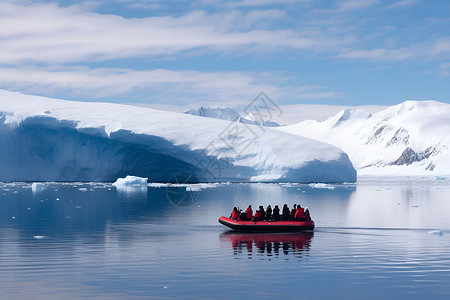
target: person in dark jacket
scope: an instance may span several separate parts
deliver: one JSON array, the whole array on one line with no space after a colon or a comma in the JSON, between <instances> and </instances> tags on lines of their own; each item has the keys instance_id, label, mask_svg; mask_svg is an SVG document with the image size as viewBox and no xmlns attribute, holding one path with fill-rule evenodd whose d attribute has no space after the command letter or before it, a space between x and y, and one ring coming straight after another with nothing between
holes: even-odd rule
<instances>
[{"instance_id":1,"label":"person in dark jacket","mask_svg":"<svg viewBox=\"0 0 450 300\"><path fill-rule=\"evenodd\" d=\"M259 220L264 220L266 218L266 214L264 209L263 206L259 206L260 218Z\"/></svg>"},{"instance_id":2,"label":"person in dark jacket","mask_svg":"<svg viewBox=\"0 0 450 300\"><path fill-rule=\"evenodd\" d=\"M273 210L272 217L275 221L279 221L280 219L280 210L278 206L279 205L275 205L275 206Z\"/></svg>"},{"instance_id":3,"label":"person in dark jacket","mask_svg":"<svg viewBox=\"0 0 450 300\"><path fill-rule=\"evenodd\" d=\"M297 209L297 205L295 204L294 203L293 208L290 212L290 220L294 220L296 211Z\"/></svg>"},{"instance_id":4,"label":"person in dark jacket","mask_svg":"<svg viewBox=\"0 0 450 300\"><path fill-rule=\"evenodd\" d=\"M271 205L268 205L266 209L266 219L268 220L272 219L272 210Z\"/></svg>"},{"instance_id":5,"label":"person in dark jacket","mask_svg":"<svg viewBox=\"0 0 450 300\"><path fill-rule=\"evenodd\" d=\"M305 208L305 213L304 211L305 219L310 220L311 220L311 218L310 213L308 208Z\"/></svg>"},{"instance_id":6,"label":"person in dark jacket","mask_svg":"<svg viewBox=\"0 0 450 300\"><path fill-rule=\"evenodd\" d=\"M288 204L284 204L282 212L282 220L285 221L289 220L290 216L290 211L287 205Z\"/></svg>"}]
</instances>

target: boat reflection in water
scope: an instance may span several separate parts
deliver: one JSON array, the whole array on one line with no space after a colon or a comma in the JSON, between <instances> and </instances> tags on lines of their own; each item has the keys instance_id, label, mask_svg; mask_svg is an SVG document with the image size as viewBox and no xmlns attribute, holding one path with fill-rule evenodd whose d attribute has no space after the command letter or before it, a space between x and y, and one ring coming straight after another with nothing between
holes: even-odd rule
<instances>
[{"instance_id":1,"label":"boat reflection in water","mask_svg":"<svg viewBox=\"0 0 450 300\"><path fill-rule=\"evenodd\" d=\"M290 259L294 258L301 261L305 256L308 256L311 243L314 233L312 232L288 233L254 233L230 231L221 234L219 238L221 241L230 243L233 249L233 254L236 255L236 259L240 258L245 255L248 259L252 259L254 257L260 259L273 259L277 258L282 259Z\"/></svg>"}]
</instances>

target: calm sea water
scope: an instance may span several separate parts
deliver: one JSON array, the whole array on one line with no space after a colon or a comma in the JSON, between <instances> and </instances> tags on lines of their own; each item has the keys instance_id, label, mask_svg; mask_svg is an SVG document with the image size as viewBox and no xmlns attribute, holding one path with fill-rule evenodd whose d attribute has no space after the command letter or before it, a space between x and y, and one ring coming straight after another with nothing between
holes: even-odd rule
<instances>
[{"instance_id":1,"label":"calm sea water","mask_svg":"<svg viewBox=\"0 0 450 300\"><path fill-rule=\"evenodd\" d=\"M0 183L0 299L65 299L86 297L112 299L148 298L181 299L241 298L258 299L415 299L448 299L450 292L450 181L446 179L406 178L389 179L363 178L356 184L333 185L231 184L204 186L164 186L145 189L117 190L109 184L69 183L64 184L48 183L42 191L33 191L30 183ZM279 234L232 233L217 222L218 217L229 214L233 206L281 205L299 203L309 208L317 226L314 233Z\"/></svg>"}]
</instances>

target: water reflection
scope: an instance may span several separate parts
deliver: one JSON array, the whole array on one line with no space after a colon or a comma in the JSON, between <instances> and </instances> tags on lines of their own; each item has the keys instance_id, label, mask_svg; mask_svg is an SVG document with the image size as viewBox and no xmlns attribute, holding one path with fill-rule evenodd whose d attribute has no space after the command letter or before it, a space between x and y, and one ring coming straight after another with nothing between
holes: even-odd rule
<instances>
[{"instance_id":1,"label":"water reflection","mask_svg":"<svg viewBox=\"0 0 450 300\"><path fill-rule=\"evenodd\" d=\"M318 186L291 184L236 184L180 186L151 186L145 191L123 193L110 184L92 183L47 183L33 187L30 183L0 183L0 299L21 298L34 299L87 298L130 299L135 298L182 299L213 298L223 294L228 298L239 298L244 294L257 299L297 298L300 293L304 299L332 299L339 295L346 299L380 298L387 299L446 299L450 293L450 238L449 198L450 180L390 181L373 181L369 178L359 184ZM247 233L228 232L217 220L219 216L229 214L233 206L281 205L286 202L290 208L294 203L309 207L317 226L315 233Z\"/></svg>"},{"instance_id":2,"label":"water reflection","mask_svg":"<svg viewBox=\"0 0 450 300\"><path fill-rule=\"evenodd\" d=\"M233 253L236 257L236 259L241 258L244 256L250 259L256 257L260 259L266 259L270 260L275 258L292 259L301 260L306 256L308 256L314 232L290 233L252 233L228 231L220 235L219 238L222 242L228 242L233 249Z\"/></svg>"}]
</instances>

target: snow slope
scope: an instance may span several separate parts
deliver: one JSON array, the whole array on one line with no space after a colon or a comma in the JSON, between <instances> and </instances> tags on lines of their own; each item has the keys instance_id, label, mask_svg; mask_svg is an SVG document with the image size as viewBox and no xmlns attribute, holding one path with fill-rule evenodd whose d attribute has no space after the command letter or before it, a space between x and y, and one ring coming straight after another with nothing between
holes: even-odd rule
<instances>
[{"instance_id":1,"label":"snow slope","mask_svg":"<svg viewBox=\"0 0 450 300\"><path fill-rule=\"evenodd\" d=\"M143 177L155 182L261 181L272 182L281 181L304 182L352 182L356 180L356 173L346 154L334 146L269 128L227 121L124 105L105 103L88 103L53 99L26 95L0 90L0 181L114 181L118 178L128 175Z\"/></svg>"},{"instance_id":2,"label":"snow slope","mask_svg":"<svg viewBox=\"0 0 450 300\"><path fill-rule=\"evenodd\" d=\"M270 121L266 121L260 122L262 121L256 119L254 115L250 113L243 117L233 109L228 107L221 107L217 106L213 107L203 107L203 106L196 109L191 109L185 112L185 114L189 114L199 116L219 119L233 121L238 121L242 123L265 126L268 127L278 127L279 125L278 123Z\"/></svg>"},{"instance_id":3,"label":"snow slope","mask_svg":"<svg viewBox=\"0 0 450 300\"><path fill-rule=\"evenodd\" d=\"M359 175L450 175L450 105L434 101L407 101L401 104L393 106L372 115L364 111L355 109L346 109L322 122L309 120L297 124L281 127L280 130L323 141L334 145L344 150L349 156Z\"/></svg>"}]
</instances>

